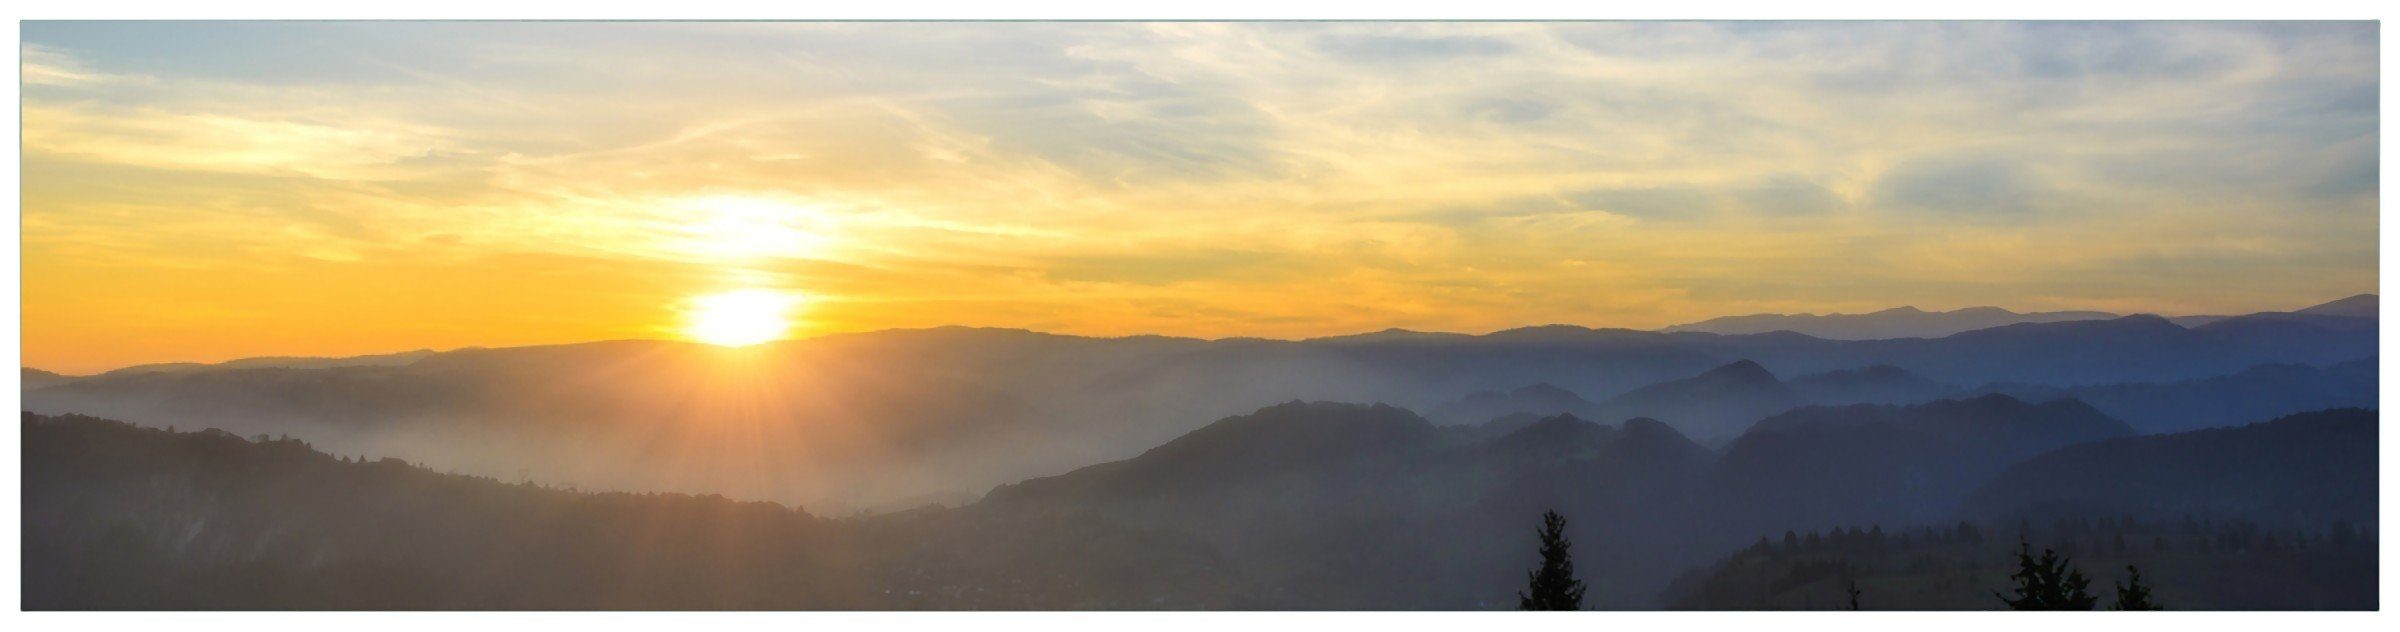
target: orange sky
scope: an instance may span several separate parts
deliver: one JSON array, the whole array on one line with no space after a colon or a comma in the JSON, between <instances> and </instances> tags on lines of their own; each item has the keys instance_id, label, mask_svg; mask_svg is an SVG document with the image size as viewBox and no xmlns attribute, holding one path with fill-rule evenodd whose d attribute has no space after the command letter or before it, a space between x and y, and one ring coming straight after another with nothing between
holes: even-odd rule
<instances>
[{"instance_id":1,"label":"orange sky","mask_svg":"<svg viewBox=\"0 0 2400 632\"><path fill-rule=\"evenodd\" d=\"M752 288L792 298L793 335L963 323L1091 334L1305 337L1389 328L1484 331L1531 324L1654 327L1736 313L1865 311L1898 305L2211 313L2286 309L2376 289L2376 37L2373 24L1269 24L27 23L23 30L23 363L81 373L138 363L682 336L698 296Z\"/></svg>"}]
</instances>

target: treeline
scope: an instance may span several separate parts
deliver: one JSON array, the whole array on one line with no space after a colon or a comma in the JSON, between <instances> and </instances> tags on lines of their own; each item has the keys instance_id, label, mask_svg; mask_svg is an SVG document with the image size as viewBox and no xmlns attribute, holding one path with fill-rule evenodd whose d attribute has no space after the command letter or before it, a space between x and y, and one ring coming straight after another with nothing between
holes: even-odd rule
<instances>
[{"instance_id":1,"label":"treeline","mask_svg":"<svg viewBox=\"0 0 2400 632\"><path fill-rule=\"evenodd\" d=\"M585 493L429 471L391 458L372 461L325 455L301 441L260 437L247 440L221 431L172 432L93 418L25 416L23 605L29 609L279 610L284 609L1068 609L1233 607L1234 588L1207 571L1211 552L1169 535L1128 531L1107 525L984 521L953 511L890 516L867 520L827 520L781 505L677 494Z\"/></svg>"},{"instance_id":2,"label":"treeline","mask_svg":"<svg viewBox=\"0 0 2400 632\"><path fill-rule=\"evenodd\" d=\"M2042 542L2064 555L2073 556L2087 551L2123 554L2134 551L2220 553L2267 552L2315 547L2342 549L2371 545L2374 533L2342 519L2319 529L2272 529L2248 520L2234 519L2220 523L2214 519L2186 517L2177 522L2143 522L2131 517L2058 519L2038 530L2028 521L2007 529L1981 527L1970 522L1896 530L1888 535L1879 524L1863 528L1838 526L1828 531L1785 531L1779 539L1762 536L1735 556L1769 556L1839 552L1877 553L1886 551L1984 544L1987 531L2008 534L2003 540L2020 539Z\"/></svg>"},{"instance_id":3,"label":"treeline","mask_svg":"<svg viewBox=\"0 0 2400 632\"><path fill-rule=\"evenodd\" d=\"M26 415L24 423L24 604L33 609L1221 609L1452 607L1419 595L1467 595L1474 607L1621 607L1625 602L1702 609L1997 609L2026 566L2017 542L2058 555L2058 581L2086 572L2086 594L2101 605L2138 567L2150 601L2179 609L2371 609L2377 606L2374 526L2337 522L2307 528L2269 527L2239 519L2063 518L2040 524L1849 525L1758 535L1750 546L1674 581L1664 596L1628 577L1643 566L1623 553L1679 545L1672 534L1629 529L1611 522L1635 504L1578 503L1560 510L1609 519L1541 525L1540 564L1528 576L1520 522L1484 531L1473 514L1437 513L1361 492L1363 476L1315 478L1284 506L1347 516L1343 522L1310 522L1311 512L1294 510L1247 517L1309 527L1305 538L1252 542L1248 550L1193 535L1191 510L1148 523L1068 506L969 507L836 520L779 505L675 494L589 493L434 472L402 462L329 456L300 441L210 431L179 433L90 418ZM1602 480L1582 469L1530 469L1501 480ZM1475 506L1500 518L1543 499L1502 497ZM1212 473L1171 462L1160 470L1190 479ZM1145 502L1173 496L1135 486L1129 497ZM1355 444L1357 433L1332 433L1326 444Z\"/></svg>"},{"instance_id":4,"label":"treeline","mask_svg":"<svg viewBox=\"0 0 2400 632\"><path fill-rule=\"evenodd\" d=\"M2129 582L2136 567L2153 602L2174 604L2177 609L2371 609L2376 607L2376 541L2371 528L2340 521L2312 529L2263 527L2252 521L2197 518L2146 521L2127 517L2057 519L2043 526L2024 521L2009 525L1956 524L1886 529L1876 525L1763 536L1720 562L1680 577L1664 597L1670 607L1682 609L1831 609L1845 607L1855 589L1865 609L2005 609L2009 603L1993 596L2016 588L2029 560L2038 564L2044 551L2066 561L2098 583L2091 590L2100 608L2109 606L2110 584Z\"/></svg>"}]
</instances>

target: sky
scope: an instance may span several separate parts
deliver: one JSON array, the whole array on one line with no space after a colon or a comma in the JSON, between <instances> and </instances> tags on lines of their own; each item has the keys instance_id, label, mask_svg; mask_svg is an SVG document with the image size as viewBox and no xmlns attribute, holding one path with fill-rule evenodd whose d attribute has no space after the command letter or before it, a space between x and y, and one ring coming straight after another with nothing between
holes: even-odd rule
<instances>
[{"instance_id":1,"label":"sky","mask_svg":"<svg viewBox=\"0 0 2400 632\"><path fill-rule=\"evenodd\" d=\"M2287 310L2377 288L2378 40L2374 23L293 23L25 22L22 28L23 363L79 373L139 363L691 336L687 324L714 299L772 294L793 321L787 336L957 324L1078 334L1303 337L1399 328L1475 332L1542 324L1651 328L1725 315L1979 306L2192 314Z\"/></svg>"}]
</instances>

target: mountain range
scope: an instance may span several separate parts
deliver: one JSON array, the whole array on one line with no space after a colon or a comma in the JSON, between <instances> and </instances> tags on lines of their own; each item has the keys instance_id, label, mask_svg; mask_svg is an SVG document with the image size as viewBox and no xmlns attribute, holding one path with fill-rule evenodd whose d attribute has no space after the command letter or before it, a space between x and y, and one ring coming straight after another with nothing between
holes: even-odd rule
<instances>
[{"instance_id":1,"label":"mountain range","mask_svg":"<svg viewBox=\"0 0 2400 632\"><path fill-rule=\"evenodd\" d=\"M330 608L997 609L1190 608L1227 609L1505 609L1531 558L1527 519L1549 509L1571 515L1576 558L1600 608L1645 608L1681 599L1669 580L1767 533L1855 525L1849 540L1971 520L1995 531L2009 519L2066 515L2200 515L2220 524L2294 524L2373 517L2373 412L2349 410L2302 414L2248 427L2133 438L2129 427L2071 399L2038 404L1989 395L1909 406L1805 407L1762 420L1718 453L1651 419L1602 424L1558 414L1497 435L1475 427L1444 427L1392 405L1290 402L1219 420L1131 457L1001 486L967 507L828 519L780 506L707 496L578 492L542 484L440 474L402 461L331 456L298 439L242 438L221 431L173 432L84 417L25 416L28 608ZM2198 576L2240 587L2296 579L2292 574L2231 576L2208 567L2165 580L2178 590ZM2254 587L2246 603L2260 608L2295 602ZM1891 604L1915 603L1897 593L1874 593Z\"/></svg>"},{"instance_id":2,"label":"mountain range","mask_svg":"<svg viewBox=\"0 0 2400 632\"><path fill-rule=\"evenodd\" d=\"M2164 435L2119 438L2069 447L2012 465L1968 496L1962 514L1978 520L2009 521L2032 519L2044 522L2075 516L2123 516L2141 520L2170 521L2190 517L2210 518L2237 517L2273 528L2315 527L2339 522L2360 525L2376 523L2378 417L2373 410L2347 408L2295 414L2253 424Z\"/></svg>"},{"instance_id":3,"label":"mountain range","mask_svg":"<svg viewBox=\"0 0 2400 632\"><path fill-rule=\"evenodd\" d=\"M2013 324L2116 319L2124 315L2098 311L2061 311L2020 313L1997 307L1971 307L1948 311L1927 311L1905 306L1859 314L1759 314L1723 317L1668 327L1661 331L1685 331L1725 334L1750 334L1786 331L1832 340L1868 340L1919 337L1930 338ZM2289 312L2294 314L2374 319L2378 313L2378 297L2373 294L2362 294ZM2202 315L2173 317L2168 320L2185 327L2195 327L2231 317Z\"/></svg>"},{"instance_id":4,"label":"mountain range","mask_svg":"<svg viewBox=\"0 0 2400 632\"><path fill-rule=\"evenodd\" d=\"M26 411L91 414L158 427L217 427L241 434L289 434L342 454L391 455L449 470L618 490L713 493L794 503L880 506L915 497L973 498L993 486L1130 456L1224 417L1291 400L1383 402L1458 425L1506 408L1528 413L1517 424L1564 412L1608 424L1647 416L1717 446L1762 417L1807 404L1908 403L1946 395L1938 386L2005 383L2018 394L2099 384L2165 384L2231 375L2266 364L2318 366L2372 357L2377 337L2373 319L2318 313L2273 313L2231 318L2188 329L2157 317L2014 324L1934 338L1842 341L1784 332L1738 335L1544 326L1473 335L1396 332L1305 340L1074 337L1010 330L950 328L847 334L734 349L660 341L623 341L297 361L286 359L72 377L24 371ZM2244 411L2280 414L2317 400L2304 398ZM2153 422L2151 413L2124 409L2144 427L2197 427ZM1801 376L1781 383L1766 366Z\"/></svg>"}]
</instances>

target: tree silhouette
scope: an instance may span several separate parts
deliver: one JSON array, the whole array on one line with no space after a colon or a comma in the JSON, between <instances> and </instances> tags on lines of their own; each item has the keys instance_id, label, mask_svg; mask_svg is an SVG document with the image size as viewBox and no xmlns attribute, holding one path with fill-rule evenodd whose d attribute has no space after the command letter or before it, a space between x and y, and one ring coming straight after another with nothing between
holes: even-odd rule
<instances>
[{"instance_id":1,"label":"tree silhouette","mask_svg":"<svg viewBox=\"0 0 2400 632\"><path fill-rule=\"evenodd\" d=\"M2138 569L2132 565L2126 566L2129 576L2127 583L2116 586L2116 600L2111 609L2123 611L2148 611L2163 610L2162 606L2151 599L2150 588L2143 583Z\"/></svg>"},{"instance_id":2,"label":"tree silhouette","mask_svg":"<svg viewBox=\"0 0 2400 632\"><path fill-rule=\"evenodd\" d=\"M1564 534L1565 518L1554 511L1546 511L1543 516L1543 525L1538 532L1542 562L1539 568L1529 573L1529 589L1520 593L1520 610L1580 610L1585 588L1582 582L1575 578L1570 552L1572 544Z\"/></svg>"},{"instance_id":3,"label":"tree silhouette","mask_svg":"<svg viewBox=\"0 0 2400 632\"><path fill-rule=\"evenodd\" d=\"M1861 593L1855 580L1850 580L1847 584L1846 591L1848 599L1848 610L1855 611L1861 610L1859 598Z\"/></svg>"},{"instance_id":4,"label":"tree silhouette","mask_svg":"<svg viewBox=\"0 0 2400 632\"><path fill-rule=\"evenodd\" d=\"M2016 583L2014 590L2016 599L1994 593L2013 610L2091 610L2096 604L2096 598L2088 593L2089 578L2079 571L2072 568L2070 560L2060 558L2054 550L2046 549L2038 560L2029 554L2029 545L2020 539L2020 550L2017 556L2019 568L2011 577Z\"/></svg>"}]
</instances>

